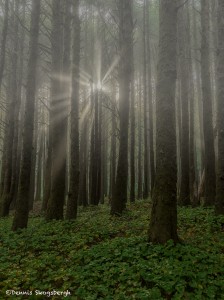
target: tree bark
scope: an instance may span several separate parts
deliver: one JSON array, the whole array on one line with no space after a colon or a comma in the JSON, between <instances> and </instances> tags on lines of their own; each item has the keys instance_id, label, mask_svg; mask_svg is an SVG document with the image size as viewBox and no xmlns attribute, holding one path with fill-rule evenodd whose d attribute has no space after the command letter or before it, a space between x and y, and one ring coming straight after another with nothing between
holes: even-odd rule
<instances>
[{"instance_id":1,"label":"tree bark","mask_svg":"<svg viewBox=\"0 0 224 300\"><path fill-rule=\"evenodd\" d=\"M134 73L132 69L132 74L131 91L131 100L130 119L130 132L131 137L130 146L130 191L130 202L135 202L135 94L134 77ZM134 59L133 56L132 54L132 59ZM132 68L133 68L133 62L132 64Z\"/></svg>"},{"instance_id":2,"label":"tree bark","mask_svg":"<svg viewBox=\"0 0 224 300\"><path fill-rule=\"evenodd\" d=\"M217 165L216 188L216 197L215 210L216 214L224 214L224 84L223 86L224 78L224 42L223 38L224 34L224 1L220 0L218 2L218 46L217 69L217 124L218 146L218 161Z\"/></svg>"},{"instance_id":3,"label":"tree bark","mask_svg":"<svg viewBox=\"0 0 224 300\"><path fill-rule=\"evenodd\" d=\"M216 179L215 168L215 158L214 145L213 122L212 102L211 87L210 65L209 60L209 32L210 28L209 23L209 0L201 0L201 25L202 29L201 52L201 74L202 88L203 110L203 126L205 146L205 180L204 201L204 205L206 206L214 204L215 200Z\"/></svg>"},{"instance_id":4,"label":"tree bark","mask_svg":"<svg viewBox=\"0 0 224 300\"><path fill-rule=\"evenodd\" d=\"M151 196L153 190L155 177L155 173L154 152L154 140L153 135L154 131L153 116L153 108L152 87L152 68L151 64L152 64L151 58L151 54L150 37L149 30L150 26L149 21L149 16L150 4L149 0L146 0L146 4L145 8L146 14L146 37L147 63L148 83L148 94L149 114L149 145L150 175L150 188Z\"/></svg>"},{"instance_id":5,"label":"tree bark","mask_svg":"<svg viewBox=\"0 0 224 300\"><path fill-rule=\"evenodd\" d=\"M156 160L156 173L155 184L153 194L153 202L149 233L149 240L154 243L165 243L171 239L175 242L178 242L177 229L177 214L176 193L177 173L176 150L176 134L175 111L175 96L176 74L176 51L177 29L177 14L176 1L170 0L161 0L160 2L159 57L158 68L156 114L157 119L156 126L156 143L157 147Z\"/></svg>"},{"instance_id":6,"label":"tree bark","mask_svg":"<svg viewBox=\"0 0 224 300\"><path fill-rule=\"evenodd\" d=\"M142 121L141 123L142 117L142 109L141 111L142 105L142 91L141 80L139 77L139 88L138 107L138 199L142 199L143 195L143 191L142 186L143 188L142 181Z\"/></svg>"},{"instance_id":7,"label":"tree bark","mask_svg":"<svg viewBox=\"0 0 224 300\"><path fill-rule=\"evenodd\" d=\"M187 30L189 30L189 24L185 21L187 21L186 6L183 6L179 13L178 31L179 35L179 65L180 71L181 93L181 139L180 143L181 167L181 173L179 203L184 206L190 205L190 198L189 165L189 87L189 54L187 40Z\"/></svg>"},{"instance_id":8,"label":"tree bark","mask_svg":"<svg viewBox=\"0 0 224 300\"><path fill-rule=\"evenodd\" d=\"M74 2L73 11L73 46L72 69L72 84L71 107L71 130L70 153L71 157L70 168L70 176L69 195L67 203L66 214L66 219L75 219L77 216L78 199L79 187L79 84L80 72L79 68L80 60L80 31L79 8L79 0Z\"/></svg>"},{"instance_id":9,"label":"tree bark","mask_svg":"<svg viewBox=\"0 0 224 300\"><path fill-rule=\"evenodd\" d=\"M62 25L62 0L53 0L52 5L52 21L51 44L52 49L51 90L51 102L50 121L51 127L50 131L51 137L50 151L52 151L51 156L51 190L46 215L46 220L63 219L63 211L65 195L65 168L64 159L65 155L64 150L64 142L65 136L61 136L64 132L63 128L65 115L61 114L63 101L61 76L62 74Z\"/></svg>"},{"instance_id":10,"label":"tree bark","mask_svg":"<svg viewBox=\"0 0 224 300\"><path fill-rule=\"evenodd\" d=\"M15 118L17 106L18 96L17 97L18 87L18 56L19 34L18 36L19 28L19 24L18 20L14 19L13 34L13 47L11 60L12 72L11 77L9 80L9 103L7 103L6 128L4 143L3 164L4 168L2 173L3 185L3 189L1 199L1 209L0 216L7 216L9 213L9 208L12 201L11 192L10 194L12 180L13 168L13 146L15 130ZM15 9L14 13L18 16L20 2L18 0L15 4Z\"/></svg>"},{"instance_id":11,"label":"tree bark","mask_svg":"<svg viewBox=\"0 0 224 300\"><path fill-rule=\"evenodd\" d=\"M143 93L144 109L143 113L144 123L144 173L143 194L143 198L146 199L149 197L149 156L148 149L149 151L148 142L148 126L147 113L148 107L147 86L147 58L146 31L146 1L148 0L144 0L143 11Z\"/></svg>"},{"instance_id":12,"label":"tree bark","mask_svg":"<svg viewBox=\"0 0 224 300\"><path fill-rule=\"evenodd\" d=\"M120 127L119 155L118 160L116 180L115 187L115 194L111 204L111 215L121 215L126 206L127 198L128 169L128 135L129 113L129 97L130 93L131 73L131 67L130 63L131 55L131 51L133 36L132 37L133 31L132 8L130 0L122 0L118 2L119 6L119 49L121 58L119 68L119 105Z\"/></svg>"},{"instance_id":13,"label":"tree bark","mask_svg":"<svg viewBox=\"0 0 224 300\"><path fill-rule=\"evenodd\" d=\"M23 131L23 144L21 166L20 174L18 195L16 205L16 209L12 227L14 231L22 228L26 228L27 226L29 210L29 195L30 179L31 169L32 151L34 120L35 99L36 87L36 73L38 54L39 21L40 19L40 0L33 0L32 3L31 29L30 32L30 53L28 65L27 82L26 98L25 109L24 126Z\"/></svg>"}]
</instances>

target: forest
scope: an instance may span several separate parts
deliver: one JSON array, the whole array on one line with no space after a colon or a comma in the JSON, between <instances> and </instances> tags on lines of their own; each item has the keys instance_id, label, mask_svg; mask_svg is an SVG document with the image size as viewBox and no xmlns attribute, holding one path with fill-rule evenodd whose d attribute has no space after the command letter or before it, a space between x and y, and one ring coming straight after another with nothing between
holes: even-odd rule
<instances>
[{"instance_id":1,"label":"forest","mask_svg":"<svg viewBox=\"0 0 224 300\"><path fill-rule=\"evenodd\" d=\"M145 300L174 299L199 300L224 298L224 0L0 0L0 290L0 299L64 299L90 300L99 299L118 300L141 299Z\"/></svg>"}]
</instances>

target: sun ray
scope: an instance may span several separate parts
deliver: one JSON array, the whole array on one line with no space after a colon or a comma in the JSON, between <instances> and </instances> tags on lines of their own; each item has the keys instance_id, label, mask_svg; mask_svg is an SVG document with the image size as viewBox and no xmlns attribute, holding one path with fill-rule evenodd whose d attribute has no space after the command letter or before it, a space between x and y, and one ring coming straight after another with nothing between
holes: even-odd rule
<instances>
[{"instance_id":1,"label":"sun ray","mask_svg":"<svg viewBox=\"0 0 224 300\"><path fill-rule=\"evenodd\" d=\"M120 60L120 56L118 55L116 55L111 65L108 70L104 76L103 80L102 78L102 83L104 83L109 76L118 64Z\"/></svg>"}]
</instances>

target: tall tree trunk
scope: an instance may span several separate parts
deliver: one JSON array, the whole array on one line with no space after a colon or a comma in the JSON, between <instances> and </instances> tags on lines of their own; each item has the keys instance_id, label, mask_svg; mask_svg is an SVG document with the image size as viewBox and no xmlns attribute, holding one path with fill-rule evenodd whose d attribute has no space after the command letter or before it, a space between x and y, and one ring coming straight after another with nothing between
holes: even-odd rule
<instances>
[{"instance_id":1,"label":"tall tree trunk","mask_svg":"<svg viewBox=\"0 0 224 300\"><path fill-rule=\"evenodd\" d=\"M198 48L200 48L199 38L200 34L197 24L197 20L196 15L197 14L196 9L193 9L193 41L194 64L195 71L196 99L196 104L195 108L198 116L198 120L197 118L196 121L197 126L195 132L197 138L198 135L198 141L196 144L196 150L198 149L200 151L196 151L197 156L199 162L198 165L198 173L197 175L199 183L198 186L202 184L202 180L204 168L204 161L205 153L204 155L205 147L204 143L203 122L203 118L202 113L203 115L202 104L202 98L201 75L201 67L200 63L201 57L200 53L201 54L198 50ZM198 197L197 201L197 205L200 204L200 196L201 196L199 192L200 188L198 187L197 196ZM193 7L195 6L196 2L195 0L191 0L193 1Z\"/></svg>"},{"instance_id":2,"label":"tall tree trunk","mask_svg":"<svg viewBox=\"0 0 224 300\"><path fill-rule=\"evenodd\" d=\"M218 146L218 161L217 166L216 189L216 197L215 210L216 214L224 214L224 84L223 86L224 78L224 38L223 40L224 32L224 1L220 0L218 2L218 46L217 69L217 124Z\"/></svg>"},{"instance_id":3,"label":"tall tree trunk","mask_svg":"<svg viewBox=\"0 0 224 300\"><path fill-rule=\"evenodd\" d=\"M115 196L115 192L116 174L116 164L117 158L116 160L117 154L117 147L116 128L116 99L114 98L113 100L111 118L112 118L111 131L111 145L110 158L111 156L110 165L110 196L112 200Z\"/></svg>"},{"instance_id":4,"label":"tall tree trunk","mask_svg":"<svg viewBox=\"0 0 224 300\"><path fill-rule=\"evenodd\" d=\"M99 115L100 97L101 99L100 91L96 90L94 92L94 117L92 137L90 138L94 139L92 141L92 165L91 192L91 203L95 205L99 205L100 195L99 191L100 181L100 133L100 124Z\"/></svg>"},{"instance_id":5,"label":"tall tree trunk","mask_svg":"<svg viewBox=\"0 0 224 300\"><path fill-rule=\"evenodd\" d=\"M181 205L185 206L190 204L190 193L189 170L189 56L187 40L187 30L189 30L189 24L187 24L187 17L186 6L182 7L179 13L178 32L179 30L179 55L181 90L181 140L180 144L181 166L181 173L180 190L179 201Z\"/></svg>"},{"instance_id":6,"label":"tall tree trunk","mask_svg":"<svg viewBox=\"0 0 224 300\"><path fill-rule=\"evenodd\" d=\"M146 199L149 197L149 165L148 160L149 156L148 149L149 151L148 142L148 128L147 113L148 107L147 86L147 59L146 30L146 1L148 0L144 0L143 11L143 93L144 109L143 113L144 123L144 175L143 194L143 198Z\"/></svg>"},{"instance_id":7,"label":"tall tree trunk","mask_svg":"<svg viewBox=\"0 0 224 300\"><path fill-rule=\"evenodd\" d=\"M209 0L201 0L201 25L202 29L201 52L201 75L202 87L203 109L203 126L205 146L205 186L204 201L204 205L210 205L214 204L215 200L216 179L215 174L215 161L214 144L213 121L212 103L211 84L209 53L209 32L210 28L209 23Z\"/></svg>"},{"instance_id":8,"label":"tall tree trunk","mask_svg":"<svg viewBox=\"0 0 224 300\"><path fill-rule=\"evenodd\" d=\"M61 138L62 136L64 146L62 150L62 173L64 174L64 178L65 194L68 193L68 170L67 163L68 141L68 119L70 102L71 92L71 37L72 5L72 0L64 0L63 6L64 6L63 16L64 20L63 29L63 50L62 83L62 92L64 100L63 109L63 119L61 122Z\"/></svg>"},{"instance_id":9,"label":"tall tree trunk","mask_svg":"<svg viewBox=\"0 0 224 300\"><path fill-rule=\"evenodd\" d=\"M36 170L37 152L37 148L38 130L38 113L37 113L34 108L34 117L33 142L32 148L33 148L32 154L31 167L30 181L29 200L29 209L30 211L33 210L34 200L35 196L36 184Z\"/></svg>"},{"instance_id":10,"label":"tall tree trunk","mask_svg":"<svg viewBox=\"0 0 224 300\"><path fill-rule=\"evenodd\" d=\"M142 117L142 113L141 109L142 105L142 91L141 80L139 77L139 88L138 107L138 199L142 199L143 194L142 191L142 121L141 123ZM140 78L140 75L139 76Z\"/></svg>"},{"instance_id":11,"label":"tall tree trunk","mask_svg":"<svg viewBox=\"0 0 224 300\"><path fill-rule=\"evenodd\" d=\"M156 173L155 184L153 192L153 203L149 233L149 240L154 243L165 243L171 239L178 242L177 229L177 213L176 194L177 173L176 150L176 135L175 112L175 96L176 74L176 51L177 29L177 12L176 1L170 0L161 0L160 3L159 58L158 68L156 114L157 119L156 126L156 144L157 148L156 159Z\"/></svg>"},{"instance_id":12,"label":"tall tree trunk","mask_svg":"<svg viewBox=\"0 0 224 300\"><path fill-rule=\"evenodd\" d=\"M134 73L132 69L132 73L131 92L131 100L130 119L130 127L131 134L130 132L131 137L130 146L130 190L130 202L134 202L135 200L135 94L134 77ZM133 55L132 58L133 60ZM132 65L133 67L133 62Z\"/></svg>"},{"instance_id":13,"label":"tall tree trunk","mask_svg":"<svg viewBox=\"0 0 224 300\"><path fill-rule=\"evenodd\" d=\"M16 230L20 228L25 228L27 227L29 208L29 197L30 177L31 171L32 149L33 138L34 118L35 99L36 87L36 72L38 53L39 22L40 18L40 0L33 0L32 3L31 28L30 31L30 54L28 63L27 84L26 96L25 111L23 134L23 144L21 166L18 195L16 205L16 209L12 227L13 230Z\"/></svg>"},{"instance_id":14,"label":"tall tree trunk","mask_svg":"<svg viewBox=\"0 0 224 300\"><path fill-rule=\"evenodd\" d=\"M117 169L117 173L115 187L115 194L113 199L112 197L111 214L114 215L120 215L126 206L127 198L128 168L128 134L129 112L129 96L130 92L131 72L131 67L130 62L133 43L133 29L132 10L132 6L130 0L119 0L119 48L121 60L120 59L119 74L119 102L120 124L120 134L119 153Z\"/></svg>"},{"instance_id":15,"label":"tall tree trunk","mask_svg":"<svg viewBox=\"0 0 224 300\"><path fill-rule=\"evenodd\" d=\"M22 105L23 95L24 72L24 68L25 62L24 64L25 36L25 29L22 25L21 28L21 36L19 48L20 53L19 54L20 61L19 62L19 73L20 75L18 79L18 93L17 91L18 97L18 109L17 114L15 119L15 123L16 129L15 128L14 149L14 166L15 174L14 176L15 180L11 186L12 198L11 208L15 208L15 204L18 190L19 179L20 169L21 156L22 142L22 132L23 116L24 110ZM26 0L22 0L22 19L21 21L23 25L25 23L26 13Z\"/></svg>"},{"instance_id":16,"label":"tall tree trunk","mask_svg":"<svg viewBox=\"0 0 224 300\"><path fill-rule=\"evenodd\" d=\"M9 213L9 208L12 201L12 198L10 193L12 180L13 168L13 147L15 128L15 118L17 106L18 94L17 96L18 88L18 56L19 34L18 36L19 28L19 21L16 19L14 19L13 34L13 48L11 61L12 67L12 73L10 81L9 102L7 106L7 110L6 123L7 123L5 136L4 143L4 151L3 155L4 161L4 168L2 176L4 181L3 186L3 191L1 199L1 209L0 216L7 216ZM15 15L18 15L19 9L20 1L16 1L15 6L15 12L14 10Z\"/></svg>"},{"instance_id":17,"label":"tall tree trunk","mask_svg":"<svg viewBox=\"0 0 224 300\"><path fill-rule=\"evenodd\" d=\"M196 98L195 93L196 89L195 85L195 81L193 77L194 76L193 65L192 53L193 43L191 35L191 31L192 27L191 25L190 10L190 5L188 2L187 7L187 28L189 28L189 30L187 30L187 50L189 54L189 87L188 85L189 91L189 133L190 137L189 138L189 165L190 171L189 169L190 175L189 173L190 195L190 199L194 207L199 205L197 191L197 186L196 173L195 171L197 167L196 153L195 148L195 107Z\"/></svg>"},{"instance_id":18,"label":"tall tree trunk","mask_svg":"<svg viewBox=\"0 0 224 300\"><path fill-rule=\"evenodd\" d=\"M80 121L80 130L81 134L80 141L80 174L79 195L79 205L83 205L84 207L88 205L88 190L87 186L88 180L87 172L88 160L88 136L89 114L89 106L90 108L87 98L87 88L84 88L84 92L83 99L84 97L83 106L83 116ZM88 5L86 5L85 28L84 32L85 34L85 40L84 38L85 45L84 64L84 68L86 72L88 65Z\"/></svg>"},{"instance_id":19,"label":"tall tree trunk","mask_svg":"<svg viewBox=\"0 0 224 300\"><path fill-rule=\"evenodd\" d=\"M77 216L78 196L79 188L79 84L80 72L79 68L80 60L80 31L79 8L79 0L74 2L73 11L73 46L72 69L72 84L71 107L71 140L70 142L71 146L70 153L71 157L70 168L70 174L69 195L67 203L66 214L66 219L75 219Z\"/></svg>"},{"instance_id":20,"label":"tall tree trunk","mask_svg":"<svg viewBox=\"0 0 224 300\"><path fill-rule=\"evenodd\" d=\"M79 205L83 205L84 207L88 205L87 181L87 168L88 158L87 153L88 133L88 112L83 118L80 126L81 128L80 148L80 176L79 195ZM85 101L83 111L84 115L88 106L88 103Z\"/></svg>"},{"instance_id":21,"label":"tall tree trunk","mask_svg":"<svg viewBox=\"0 0 224 300\"><path fill-rule=\"evenodd\" d=\"M61 112L64 99L62 93L62 84L61 80L62 68L62 15L62 0L53 0L52 5L52 25L51 40L52 54L51 97L51 107L50 116L51 130L50 128L51 139L50 150L52 151L51 156L51 190L46 215L46 220L59 219L63 219L63 210L65 195L65 166L64 162L65 158L64 147L64 139L66 137L61 135L65 133L63 129L65 116Z\"/></svg>"},{"instance_id":22,"label":"tall tree trunk","mask_svg":"<svg viewBox=\"0 0 224 300\"><path fill-rule=\"evenodd\" d=\"M153 134L154 130L153 117L153 108L152 87L152 68L151 63L152 65L151 56L150 37L149 30L150 26L149 21L149 14L150 4L149 0L146 0L146 4L145 8L146 14L146 38L147 58L147 63L148 83L148 94L149 114L149 150L150 156L149 154L150 162L150 184L151 196L153 190L155 177L155 173L154 154L154 141Z\"/></svg>"},{"instance_id":23,"label":"tall tree trunk","mask_svg":"<svg viewBox=\"0 0 224 300\"><path fill-rule=\"evenodd\" d=\"M44 212L46 212L50 196L51 184L51 161L52 155L51 148L51 144L50 125L49 128L45 137L45 143L46 161L46 165L44 168L44 184L43 201L41 210Z\"/></svg>"}]
</instances>

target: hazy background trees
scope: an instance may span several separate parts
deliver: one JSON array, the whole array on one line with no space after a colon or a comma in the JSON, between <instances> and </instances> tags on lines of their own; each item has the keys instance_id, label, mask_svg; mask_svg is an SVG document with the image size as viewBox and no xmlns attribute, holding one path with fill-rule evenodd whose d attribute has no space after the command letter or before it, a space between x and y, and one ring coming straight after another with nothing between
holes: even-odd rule
<instances>
[{"instance_id":1,"label":"hazy background trees","mask_svg":"<svg viewBox=\"0 0 224 300\"><path fill-rule=\"evenodd\" d=\"M222 109L222 64L222 1L214 0L163 1L151 0L94 1L82 0L5 0L0 2L0 28L1 32L0 57L0 158L1 165L0 192L0 216L8 216L10 209L16 209L13 229L27 226L28 209L38 208L42 210L47 220L67 218L76 218L78 205L98 205L105 202L111 204L111 214L120 215L128 202L143 198L153 200L151 231L152 240L164 241L168 238L178 239L175 233L176 221L176 200L181 205L214 205L216 200L216 213L223 213L222 192L223 188L222 143L223 122ZM160 226L169 226L169 233L153 238L154 227L161 231ZM161 211L161 224L158 223L158 210Z\"/></svg>"}]
</instances>

